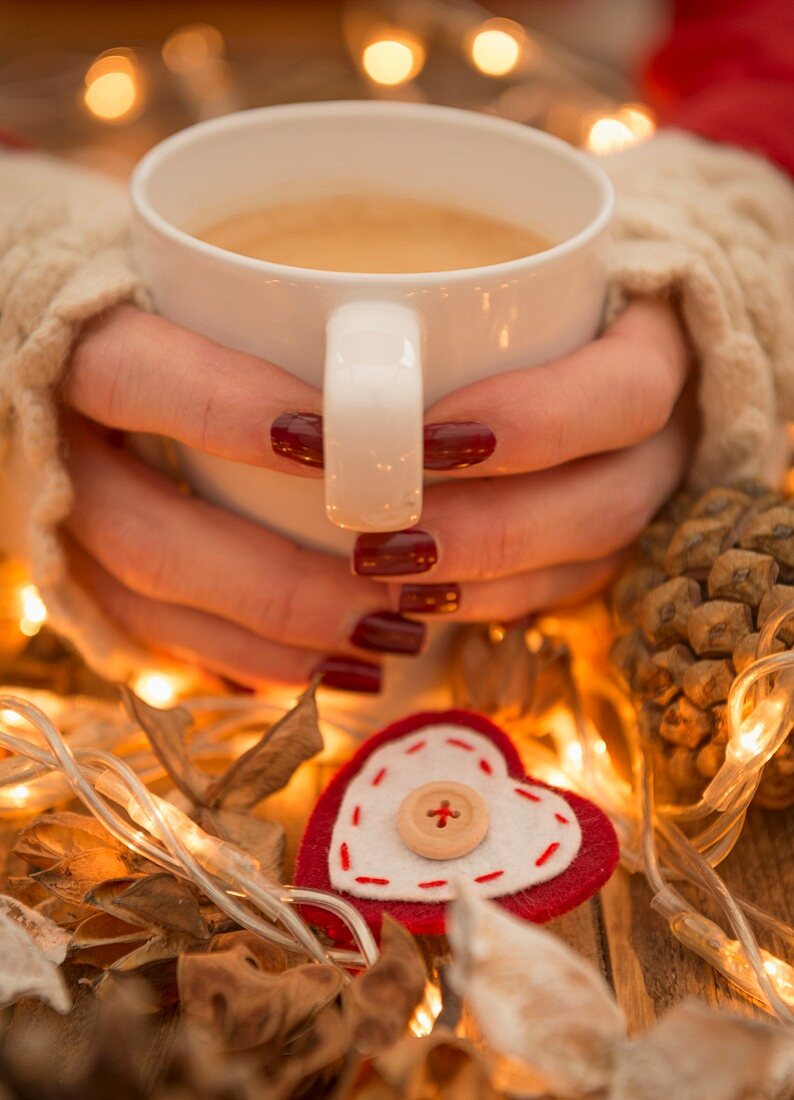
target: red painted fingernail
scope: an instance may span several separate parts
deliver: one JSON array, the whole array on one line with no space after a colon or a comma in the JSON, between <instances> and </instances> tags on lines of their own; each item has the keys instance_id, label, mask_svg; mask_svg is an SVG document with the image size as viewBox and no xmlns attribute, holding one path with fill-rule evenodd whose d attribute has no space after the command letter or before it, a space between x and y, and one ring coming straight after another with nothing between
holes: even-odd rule
<instances>
[{"instance_id":1,"label":"red painted fingernail","mask_svg":"<svg viewBox=\"0 0 794 1100\"><path fill-rule=\"evenodd\" d=\"M424 429L424 468L432 470L450 470L466 468L483 462L493 454L496 446L496 436L486 425L476 422L449 422L426 425Z\"/></svg>"},{"instance_id":2,"label":"red painted fingernail","mask_svg":"<svg viewBox=\"0 0 794 1100\"><path fill-rule=\"evenodd\" d=\"M364 616L356 625L350 638L352 644L362 648L380 652L397 654L414 655L420 651L425 640L426 628L423 623L412 620L392 611L381 611Z\"/></svg>"},{"instance_id":3,"label":"red painted fingernail","mask_svg":"<svg viewBox=\"0 0 794 1100\"><path fill-rule=\"evenodd\" d=\"M323 661L314 669L314 676L320 676L321 686L342 691L372 694L380 692L382 680L382 670L378 665L344 656L330 656Z\"/></svg>"},{"instance_id":4,"label":"red painted fingernail","mask_svg":"<svg viewBox=\"0 0 794 1100\"><path fill-rule=\"evenodd\" d=\"M460 585L453 583L448 585L438 584L434 585L408 584L402 586L399 595L399 611L408 614L448 614L457 611L460 605L461 595Z\"/></svg>"},{"instance_id":5,"label":"red painted fingernail","mask_svg":"<svg viewBox=\"0 0 794 1100\"><path fill-rule=\"evenodd\" d=\"M273 421L270 429L272 450L278 455L291 460L301 465L319 469L323 468L323 438L322 417L316 414L302 413L283 413Z\"/></svg>"},{"instance_id":6,"label":"red painted fingernail","mask_svg":"<svg viewBox=\"0 0 794 1100\"><path fill-rule=\"evenodd\" d=\"M365 576L391 576L426 572L434 566L439 558L434 538L427 532L418 528L404 531L362 534L357 538L353 553L353 572Z\"/></svg>"}]
</instances>

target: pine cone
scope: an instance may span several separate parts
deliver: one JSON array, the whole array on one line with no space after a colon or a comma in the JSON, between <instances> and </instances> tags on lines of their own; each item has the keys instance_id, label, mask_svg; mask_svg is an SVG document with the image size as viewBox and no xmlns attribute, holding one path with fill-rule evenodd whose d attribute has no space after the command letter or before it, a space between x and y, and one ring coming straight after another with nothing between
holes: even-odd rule
<instances>
[{"instance_id":1,"label":"pine cone","mask_svg":"<svg viewBox=\"0 0 794 1100\"><path fill-rule=\"evenodd\" d=\"M639 539L632 563L614 585L611 598L621 634L613 648L611 656L638 705L641 732L653 749L661 797L697 798L723 762L727 737L725 705L734 677L754 659L760 630L777 606L794 598L794 500L754 482L733 487L715 487L698 496L688 492L676 496ZM794 804L794 738L790 738L766 766L756 798L761 805L778 809ZM779 631L775 651L794 647L794 621Z\"/></svg>"}]
</instances>

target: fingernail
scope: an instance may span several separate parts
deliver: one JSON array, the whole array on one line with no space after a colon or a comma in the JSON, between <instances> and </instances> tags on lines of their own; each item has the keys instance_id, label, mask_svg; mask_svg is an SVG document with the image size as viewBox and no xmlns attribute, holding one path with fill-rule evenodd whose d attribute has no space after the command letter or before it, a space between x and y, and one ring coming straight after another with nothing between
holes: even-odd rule
<instances>
[{"instance_id":1,"label":"fingernail","mask_svg":"<svg viewBox=\"0 0 794 1100\"><path fill-rule=\"evenodd\" d=\"M272 450L278 455L305 466L319 469L323 468L323 440L322 417L316 414L302 413L285 413L278 416L273 422L270 429Z\"/></svg>"},{"instance_id":2,"label":"fingernail","mask_svg":"<svg viewBox=\"0 0 794 1100\"><path fill-rule=\"evenodd\" d=\"M424 429L424 468L432 470L450 470L466 468L483 462L493 454L496 446L496 437L489 427L479 422L449 422L426 425Z\"/></svg>"},{"instance_id":3,"label":"fingernail","mask_svg":"<svg viewBox=\"0 0 794 1100\"><path fill-rule=\"evenodd\" d=\"M344 656L333 656L325 659L314 669L314 675L320 677L321 686L337 690L360 693L375 694L381 690L382 672L378 665Z\"/></svg>"},{"instance_id":4,"label":"fingernail","mask_svg":"<svg viewBox=\"0 0 794 1100\"><path fill-rule=\"evenodd\" d=\"M390 611L381 611L364 616L356 625L350 638L352 645L378 652L408 655L416 655L422 647L427 629L423 623L408 619L398 613Z\"/></svg>"},{"instance_id":5,"label":"fingernail","mask_svg":"<svg viewBox=\"0 0 794 1100\"><path fill-rule=\"evenodd\" d=\"M434 540L428 532L418 529L404 531L362 534L357 538L353 553L353 572L365 576L387 576L427 572L438 561L438 551Z\"/></svg>"},{"instance_id":6,"label":"fingernail","mask_svg":"<svg viewBox=\"0 0 794 1100\"><path fill-rule=\"evenodd\" d=\"M399 595L399 612L413 614L449 614L458 610L461 597L461 590L458 584L453 583L446 585L441 584L433 585L407 584L402 586Z\"/></svg>"}]
</instances>

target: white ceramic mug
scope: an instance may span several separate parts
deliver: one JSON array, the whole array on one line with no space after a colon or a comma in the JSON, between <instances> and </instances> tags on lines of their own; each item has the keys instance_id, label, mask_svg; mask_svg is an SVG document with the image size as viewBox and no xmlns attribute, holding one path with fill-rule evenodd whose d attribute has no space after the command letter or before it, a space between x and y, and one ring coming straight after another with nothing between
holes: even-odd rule
<instances>
[{"instance_id":1,"label":"white ceramic mug","mask_svg":"<svg viewBox=\"0 0 794 1100\"><path fill-rule=\"evenodd\" d=\"M563 142L538 131L481 114L433 106L376 102L333 102L270 107L234 114L193 126L161 142L142 159L131 180L136 261L159 313L224 345L264 357L324 391L324 481L296 478L222 459L179 445L183 473L201 495L311 546L342 553L351 549L354 531L401 529L418 521L422 508L422 410L447 393L490 374L537 365L574 350L597 334L605 293L604 246L613 203L612 187L600 166ZM337 273L284 266L228 252L189 235L218 218L272 202L356 191L395 194L477 210L533 229L555 244L547 250L515 261L456 271L408 274Z\"/></svg>"}]
</instances>

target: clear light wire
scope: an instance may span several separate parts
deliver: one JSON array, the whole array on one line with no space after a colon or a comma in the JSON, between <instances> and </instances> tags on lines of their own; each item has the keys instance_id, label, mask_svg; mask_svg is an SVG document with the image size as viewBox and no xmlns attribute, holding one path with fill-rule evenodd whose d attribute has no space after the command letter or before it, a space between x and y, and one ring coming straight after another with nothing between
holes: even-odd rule
<instances>
[{"instance_id":1,"label":"clear light wire","mask_svg":"<svg viewBox=\"0 0 794 1100\"><path fill-rule=\"evenodd\" d=\"M235 846L205 833L175 807L150 792L126 763L104 750L78 749L73 752L49 718L39 708L12 696L0 696L0 709L20 714L39 732L50 752L10 733L0 720L0 745L35 762L40 767L61 770L74 793L122 844L149 860L196 883L217 906L240 925L288 949L302 951L317 961L343 965L370 965L377 957L377 948L369 928L357 910L342 899L323 891L286 887L271 882L264 876L256 860ZM346 924L360 954L325 949L291 904L310 904L331 911ZM107 798L119 802L135 822L149 833L149 838L131 826L108 805ZM287 936L240 903L232 894L242 895L248 903L287 929Z\"/></svg>"}]
</instances>

